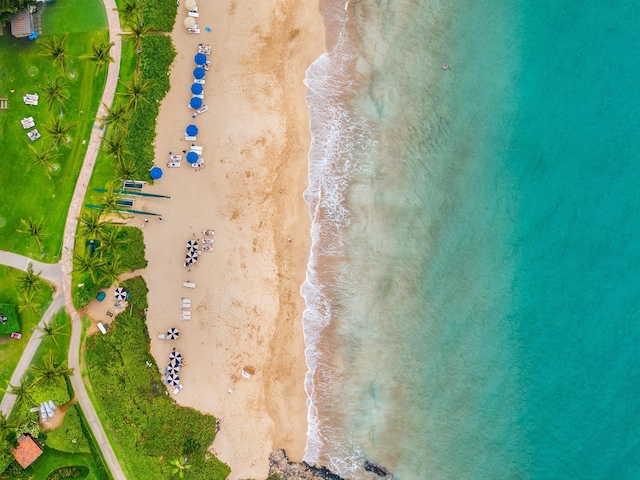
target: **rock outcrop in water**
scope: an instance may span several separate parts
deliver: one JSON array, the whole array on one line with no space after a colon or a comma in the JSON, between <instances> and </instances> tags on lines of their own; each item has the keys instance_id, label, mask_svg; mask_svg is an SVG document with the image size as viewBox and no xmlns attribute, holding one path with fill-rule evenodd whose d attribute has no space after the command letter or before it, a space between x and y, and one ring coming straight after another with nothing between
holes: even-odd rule
<instances>
[{"instance_id":1,"label":"rock outcrop in water","mask_svg":"<svg viewBox=\"0 0 640 480\"><path fill-rule=\"evenodd\" d=\"M304 462L301 463L291 462L288 458L284 449L274 451L269 458L270 467L269 472L270 475L276 474L284 480L315 480L319 479L332 480L346 480L341 477L333 473L324 467L316 467Z\"/></svg>"}]
</instances>

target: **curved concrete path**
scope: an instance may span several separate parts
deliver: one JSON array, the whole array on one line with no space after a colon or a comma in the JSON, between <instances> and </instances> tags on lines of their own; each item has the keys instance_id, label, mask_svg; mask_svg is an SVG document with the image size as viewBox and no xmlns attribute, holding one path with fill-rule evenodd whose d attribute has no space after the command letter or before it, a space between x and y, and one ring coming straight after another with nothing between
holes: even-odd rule
<instances>
[{"instance_id":1,"label":"curved concrete path","mask_svg":"<svg viewBox=\"0 0 640 480\"><path fill-rule=\"evenodd\" d=\"M87 189L96 161L102 139L103 132L96 118L82 166L75 188L67 216L63 238L63 250L60 262L62 267L62 288L66 306L71 318L72 328L68 365L75 370L70 379L78 402L82 409L114 480L127 480L88 395L80 373L79 355L82 327L80 315L74 309L71 293L73 262L73 251L78 221ZM121 36L122 32L116 8L115 0L103 0L108 20L110 39L114 44L110 53L114 60L108 67L106 83L97 116L99 118L107 114L104 105L110 106L114 98L119 76L122 46Z\"/></svg>"},{"instance_id":2,"label":"curved concrete path","mask_svg":"<svg viewBox=\"0 0 640 480\"><path fill-rule=\"evenodd\" d=\"M78 402L82 409L114 480L126 480L125 476L88 395L80 373L79 356L82 327L80 316L75 310L72 301L71 292L73 261L72 254L75 242L75 234L87 187L93 171L101 143L103 131L96 119L70 205L66 220L63 242L64 247L59 265L45 264L8 252L0 251L0 263L25 270L29 262L33 263L35 272L42 272L42 277L58 285L58 292L39 324L40 327L65 304L70 315L72 325L68 365L75 370L70 379ZM114 60L108 67L106 83L97 116L99 118L107 114L105 105L112 105L119 77L122 46L121 37L122 33L116 8L115 0L103 0L107 15L110 38L114 45L110 52ZM42 336L33 334L28 343L11 380L14 385L19 383L41 341ZM6 414L10 412L16 397L6 393L0 405L0 410Z\"/></svg>"}]
</instances>

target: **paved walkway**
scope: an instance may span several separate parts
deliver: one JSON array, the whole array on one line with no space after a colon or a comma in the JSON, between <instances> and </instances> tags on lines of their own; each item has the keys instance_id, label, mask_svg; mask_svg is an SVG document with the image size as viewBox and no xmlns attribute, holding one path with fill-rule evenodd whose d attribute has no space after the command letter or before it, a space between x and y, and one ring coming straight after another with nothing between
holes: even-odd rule
<instances>
[{"instance_id":1,"label":"paved walkway","mask_svg":"<svg viewBox=\"0 0 640 480\"><path fill-rule=\"evenodd\" d=\"M74 373L71 377L71 382L77 399L93 432L96 441L115 480L126 480L125 476L88 395L80 373L79 355L82 326L80 316L74 309L71 294L73 262L73 251L77 226L88 184L92 174L102 139L103 131L96 120L92 131L84 161L77 181L67 216L63 240L64 247L60 263L62 267L62 284L66 306L72 321L72 329L68 361L69 367L74 369ZM115 0L103 0L107 15L110 35L110 39L114 44L110 52L115 62L110 63L108 69L106 83L97 117L99 118L107 113L104 105L112 105L119 77L122 46L121 37L122 32L116 8Z\"/></svg>"},{"instance_id":2,"label":"paved walkway","mask_svg":"<svg viewBox=\"0 0 640 480\"><path fill-rule=\"evenodd\" d=\"M42 277L59 285L58 292L40 323L40 327L46 322L65 304L71 317L72 327L68 365L75 370L70 379L76 396L114 480L127 480L123 472L88 395L80 373L79 356L82 327L80 316L74 309L71 294L73 259L72 255L78 221L88 184L92 174L102 139L103 132L97 120L92 130L88 146L80 173L75 188L67 216L63 240L64 246L60 263L55 265L45 264L8 252L0 251L0 263L25 270L29 262L33 262L35 272L42 272ZM118 81L122 47L120 25L115 0L103 0L107 15L111 42L115 43L110 52L114 60L108 67L107 78L97 117L103 116L107 113L104 105L110 106L113 101ZM14 385L19 383L41 341L42 335L33 334L29 341L11 380ZM15 396L5 394L0 405L0 410L4 413L9 413L15 401Z\"/></svg>"}]
</instances>

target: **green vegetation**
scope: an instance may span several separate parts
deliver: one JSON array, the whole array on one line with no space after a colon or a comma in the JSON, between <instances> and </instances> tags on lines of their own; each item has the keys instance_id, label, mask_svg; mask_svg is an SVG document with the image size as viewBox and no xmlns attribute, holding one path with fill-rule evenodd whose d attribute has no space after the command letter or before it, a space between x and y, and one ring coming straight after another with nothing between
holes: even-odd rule
<instances>
[{"instance_id":1,"label":"green vegetation","mask_svg":"<svg viewBox=\"0 0 640 480\"><path fill-rule=\"evenodd\" d=\"M186 457L191 468L179 469L186 479L225 479L230 469L206 451L215 436L216 421L214 417L177 405L167 393L157 367L147 367L147 362L156 365L149 351L150 345L145 319L147 286L140 276L122 283L131 296L129 303L131 307L118 315L112 324L109 334L89 337L86 343L86 364L95 397L94 405L113 438L113 445L123 467L130 478L170 478L176 466L173 460L178 459L179 463Z\"/></svg>"},{"instance_id":2,"label":"green vegetation","mask_svg":"<svg viewBox=\"0 0 640 480\"><path fill-rule=\"evenodd\" d=\"M35 356L32 364L19 385L10 386L8 390L18 394L18 398L10 417L8 428L0 428L0 447L0 471L5 470L1 478L30 478L46 480L52 471L62 466L82 466L91 472L83 478L101 480L109 477L87 433L86 423L80 409L72 404L67 405L63 423L56 429L43 432L38 423L38 414L28 411L33 407L44 401L52 400L59 406L58 415L73 396L68 379L70 371L66 364L70 338L70 319L66 312L60 311L51 322L51 334L45 336ZM10 446L21 431L29 433L45 445L43 456L30 467L23 471L10 457ZM2 423L7 421L0 418L0 427Z\"/></svg>"},{"instance_id":3,"label":"green vegetation","mask_svg":"<svg viewBox=\"0 0 640 480\"><path fill-rule=\"evenodd\" d=\"M20 293L26 287L22 281L26 275L23 271L0 265L0 276L3 280L0 284L0 304L7 304L17 306L20 325L16 331L21 332L23 336L21 340L9 339L9 332L0 335L0 383L0 389L7 387L11 377L29 339L34 332L41 318L52 299L52 286L38 277L35 286L31 286L32 294ZM28 304L24 302L28 302L34 308L23 308ZM0 393L0 398L4 394Z\"/></svg>"},{"instance_id":4,"label":"green vegetation","mask_svg":"<svg viewBox=\"0 0 640 480\"><path fill-rule=\"evenodd\" d=\"M0 128L2 132L3 158L11 160L0 162L0 178L4 179L3 195L10 200L0 204L0 248L54 263L59 258L64 223L79 171L86 149L86 142L92 130L105 78L105 68L98 72L96 62L80 59L81 55L91 54L90 44L106 42L107 36L104 9L100 1L88 0L89 5L79 8L71 2L63 1L48 5L43 16L45 34L35 41L14 38L9 35L0 36L0 97L9 98L9 109L0 112ZM73 24L72 19L55 12L65 9L72 10L87 17L84 27L90 30L78 32L72 29L63 29ZM24 117L33 117L41 138L34 142L30 142L20 122ZM40 93L39 106L24 105L22 98L26 93ZM55 28L48 29L46 25L50 19L59 23ZM37 227L37 235L32 234L33 227ZM46 35L50 31L61 35ZM16 231L28 232L17 236Z\"/></svg>"},{"instance_id":5,"label":"green vegetation","mask_svg":"<svg viewBox=\"0 0 640 480\"><path fill-rule=\"evenodd\" d=\"M120 16L121 25L125 25L137 20L138 22L148 26L153 31L158 31L169 32L172 30L177 12L175 0L116 0ZM140 20L141 11L144 11L143 20Z\"/></svg>"},{"instance_id":6,"label":"green vegetation","mask_svg":"<svg viewBox=\"0 0 640 480\"><path fill-rule=\"evenodd\" d=\"M0 319L0 334L10 334L13 332L20 332L20 324L16 307L14 304L0 304L0 314L5 316L7 319Z\"/></svg>"},{"instance_id":7,"label":"green vegetation","mask_svg":"<svg viewBox=\"0 0 640 480\"><path fill-rule=\"evenodd\" d=\"M75 308L81 308L93 300L101 289L108 288L117 281L122 273L146 267L146 261L144 255L144 242L141 230L137 228L117 225L112 222L103 219L100 211L86 209L80 224L79 232L74 253L74 267L72 296Z\"/></svg>"}]
</instances>

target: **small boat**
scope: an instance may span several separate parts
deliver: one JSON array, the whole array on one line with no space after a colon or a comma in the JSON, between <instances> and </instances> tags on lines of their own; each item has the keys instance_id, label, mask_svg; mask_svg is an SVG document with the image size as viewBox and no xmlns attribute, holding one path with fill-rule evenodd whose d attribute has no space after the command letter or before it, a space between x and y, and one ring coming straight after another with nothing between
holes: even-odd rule
<instances>
[{"instance_id":1,"label":"small boat","mask_svg":"<svg viewBox=\"0 0 640 480\"><path fill-rule=\"evenodd\" d=\"M386 477L393 478L392 474L387 468L380 464L366 460L364 463L364 469L381 477Z\"/></svg>"}]
</instances>

